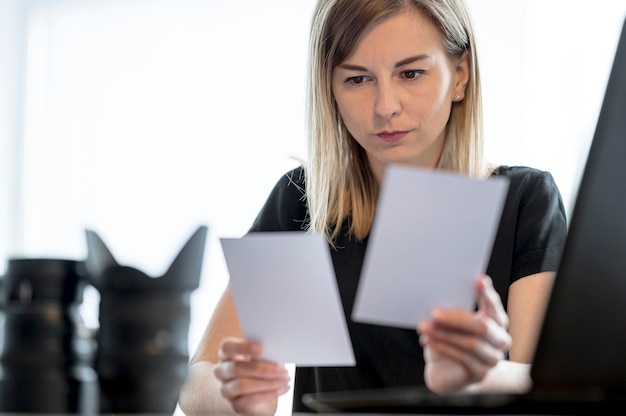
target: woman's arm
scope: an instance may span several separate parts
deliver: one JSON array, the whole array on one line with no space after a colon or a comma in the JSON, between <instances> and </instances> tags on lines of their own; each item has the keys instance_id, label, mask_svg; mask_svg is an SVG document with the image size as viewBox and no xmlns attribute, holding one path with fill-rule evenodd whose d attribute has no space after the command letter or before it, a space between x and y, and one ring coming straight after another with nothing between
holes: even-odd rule
<instances>
[{"instance_id":1,"label":"woman's arm","mask_svg":"<svg viewBox=\"0 0 626 416\"><path fill-rule=\"evenodd\" d=\"M215 309L208 325L204 332L199 345L190 363L189 370L186 382L181 390L179 405L182 411L187 415L225 414L234 413L229 401L224 398L220 392L221 383L214 375L214 366L219 360L219 344L222 339L228 337L242 337L242 331L237 318L235 306L229 289L226 289Z\"/></svg>"},{"instance_id":2,"label":"woman's arm","mask_svg":"<svg viewBox=\"0 0 626 416\"><path fill-rule=\"evenodd\" d=\"M509 359L516 362L531 363L542 326L545 313L549 300L556 272L542 272L519 279L510 285L507 309L510 320L509 329L513 342L509 351Z\"/></svg>"}]
</instances>

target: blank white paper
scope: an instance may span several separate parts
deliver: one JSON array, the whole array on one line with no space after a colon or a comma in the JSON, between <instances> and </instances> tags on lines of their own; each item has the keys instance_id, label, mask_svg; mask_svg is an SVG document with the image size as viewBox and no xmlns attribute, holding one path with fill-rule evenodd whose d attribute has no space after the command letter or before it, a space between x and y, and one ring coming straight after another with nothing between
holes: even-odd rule
<instances>
[{"instance_id":1,"label":"blank white paper","mask_svg":"<svg viewBox=\"0 0 626 416\"><path fill-rule=\"evenodd\" d=\"M482 180L448 172L396 165L392 165L387 170L382 184L377 211L368 244L352 316L354 321L398 327L415 328L420 321L428 319L435 308L450 308L473 309L475 298L475 280L485 272L494 242L509 184L508 179L499 177Z\"/></svg>"},{"instance_id":2,"label":"blank white paper","mask_svg":"<svg viewBox=\"0 0 626 416\"><path fill-rule=\"evenodd\" d=\"M301 366L355 366L355 359L340 298L328 245L322 236L298 232L263 232L249 234L241 238L220 238L230 278L230 286L244 334L249 339L261 341L264 346L264 357L275 362L292 363Z\"/></svg>"}]
</instances>

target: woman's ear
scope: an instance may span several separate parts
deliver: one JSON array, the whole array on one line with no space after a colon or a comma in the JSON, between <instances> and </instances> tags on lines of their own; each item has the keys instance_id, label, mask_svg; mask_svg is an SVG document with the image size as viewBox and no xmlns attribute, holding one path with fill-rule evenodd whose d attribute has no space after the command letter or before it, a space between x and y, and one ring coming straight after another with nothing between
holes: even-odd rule
<instances>
[{"instance_id":1,"label":"woman's ear","mask_svg":"<svg viewBox=\"0 0 626 416\"><path fill-rule=\"evenodd\" d=\"M466 86L469 81L470 65L470 61L469 53L466 49L456 62L455 68L456 80L454 89L453 93L456 101L464 99ZM458 99L455 97L459 97Z\"/></svg>"}]
</instances>

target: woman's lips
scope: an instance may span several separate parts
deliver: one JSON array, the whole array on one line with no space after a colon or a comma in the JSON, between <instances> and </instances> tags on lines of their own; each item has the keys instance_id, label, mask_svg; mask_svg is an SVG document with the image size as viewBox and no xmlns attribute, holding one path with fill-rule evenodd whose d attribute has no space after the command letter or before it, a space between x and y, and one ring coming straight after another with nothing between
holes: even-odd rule
<instances>
[{"instance_id":1,"label":"woman's lips","mask_svg":"<svg viewBox=\"0 0 626 416\"><path fill-rule=\"evenodd\" d=\"M391 132L385 131L378 133L377 136L386 142L395 142L400 140L404 137L405 137L408 132L406 131L393 131Z\"/></svg>"}]
</instances>

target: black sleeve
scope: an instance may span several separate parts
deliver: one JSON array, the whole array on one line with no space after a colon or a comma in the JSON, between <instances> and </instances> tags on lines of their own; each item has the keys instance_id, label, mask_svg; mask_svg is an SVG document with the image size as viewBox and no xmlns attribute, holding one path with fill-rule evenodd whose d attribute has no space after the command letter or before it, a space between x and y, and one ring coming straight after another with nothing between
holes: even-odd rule
<instances>
[{"instance_id":1,"label":"black sleeve","mask_svg":"<svg viewBox=\"0 0 626 416\"><path fill-rule=\"evenodd\" d=\"M304 170L300 167L288 172L281 177L274 187L252 225L248 232L273 231L303 231L306 226L306 221L307 213L304 188Z\"/></svg>"},{"instance_id":2,"label":"black sleeve","mask_svg":"<svg viewBox=\"0 0 626 416\"><path fill-rule=\"evenodd\" d=\"M547 271L557 271L559 264L567 233L566 216L560 193L550 173L546 172L537 172L537 174L529 177L527 186L520 190L520 214L518 218L518 229L516 241L516 250L517 254L513 266L514 273L511 277L513 281L530 274Z\"/></svg>"},{"instance_id":3,"label":"black sleeve","mask_svg":"<svg viewBox=\"0 0 626 416\"><path fill-rule=\"evenodd\" d=\"M560 193L552 175L548 172L526 167L513 167L501 166L493 174L508 177L510 184L499 227L496 236L487 272L492 278L495 286L505 305L508 298L508 288L514 281L529 275L546 271L557 271L565 242L567 231L566 214Z\"/></svg>"}]
</instances>

